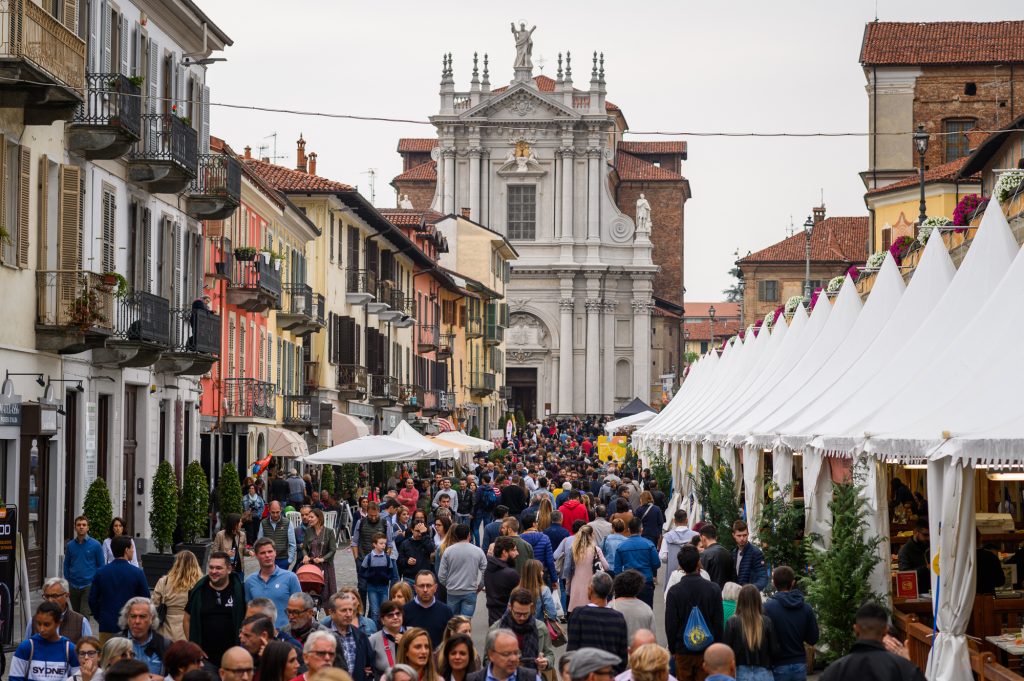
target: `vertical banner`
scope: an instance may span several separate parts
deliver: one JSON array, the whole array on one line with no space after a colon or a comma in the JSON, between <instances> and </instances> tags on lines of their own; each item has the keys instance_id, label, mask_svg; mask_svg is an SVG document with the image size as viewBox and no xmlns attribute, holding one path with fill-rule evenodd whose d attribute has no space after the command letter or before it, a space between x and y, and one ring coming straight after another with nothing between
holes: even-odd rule
<instances>
[{"instance_id":1,"label":"vertical banner","mask_svg":"<svg viewBox=\"0 0 1024 681\"><path fill-rule=\"evenodd\" d=\"M13 639L14 617L14 599L17 564L16 544L17 530L17 507L13 505L0 506L0 641L5 645L11 644Z\"/></svg>"},{"instance_id":2,"label":"vertical banner","mask_svg":"<svg viewBox=\"0 0 1024 681\"><path fill-rule=\"evenodd\" d=\"M98 443L97 439L98 425L98 406L96 402L88 402L85 406L85 440L84 444L85 484L86 489L97 476L98 456Z\"/></svg>"}]
</instances>

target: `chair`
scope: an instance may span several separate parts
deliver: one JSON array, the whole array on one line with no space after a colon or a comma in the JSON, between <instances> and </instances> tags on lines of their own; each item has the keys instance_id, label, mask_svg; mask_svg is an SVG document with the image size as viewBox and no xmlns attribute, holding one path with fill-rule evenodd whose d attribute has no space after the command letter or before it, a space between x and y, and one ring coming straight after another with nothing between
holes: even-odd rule
<instances>
[{"instance_id":1,"label":"chair","mask_svg":"<svg viewBox=\"0 0 1024 681\"><path fill-rule=\"evenodd\" d=\"M286 517L290 524L293 529L298 527L302 523L301 513L297 511L291 511L286 513Z\"/></svg>"},{"instance_id":2,"label":"chair","mask_svg":"<svg viewBox=\"0 0 1024 681\"><path fill-rule=\"evenodd\" d=\"M325 526L333 530L337 531L337 524L338 512L333 510L324 512L324 518Z\"/></svg>"}]
</instances>

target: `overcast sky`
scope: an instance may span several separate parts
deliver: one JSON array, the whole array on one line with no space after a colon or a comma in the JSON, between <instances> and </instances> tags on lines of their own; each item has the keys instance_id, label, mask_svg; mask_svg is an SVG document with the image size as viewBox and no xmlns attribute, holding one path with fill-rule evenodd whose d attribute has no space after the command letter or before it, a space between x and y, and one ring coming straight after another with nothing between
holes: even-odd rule
<instances>
[{"instance_id":1,"label":"overcast sky","mask_svg":"<svg viewBox=\"0 0 1024 681\"><path fill-rule=\"evenodd\" d=\"M421 120L437 111L441 53L453 52L456 88L468 89L473 51L489 52L492 88L510 82L515 49L508 22L535 24L533 61L547 60L543 73L554 76L558 51L573 51L576 87L587 87L590 67L584 55L604 51L608 98L621 107L632 131L743 132L864 132L867 128L866 80L857 61L865 23L877 17L882 21L995 20L1024 18L1024 4L1016 0L988 0L967 4L950 0L772 0L637 2L521 0L513 3L291 0L284 5L266 0L197 0L202 8L235 42L209 70L212 102ZM823 193L828 215L866 215L859 172L867 168L867 138L758 139L686 136L690 159L683 165L693 193L685 214L685 280L688 301L719 300L736 250L746 254L786 237L791 222L799 227ZM296 138L303 133L308 151L317 151L319 175L356 185L369 197L371 168L376 170L376 204L383 207L395 206L390 179L401 171L395 143L402 136L433 136L432 126L402 123L368 122L212 107L210 130L240 152L246 144L270 157L276 131L278 163L294 166ZM625 139L681 139L632 134Z\"/></svg>"}]
</instances>

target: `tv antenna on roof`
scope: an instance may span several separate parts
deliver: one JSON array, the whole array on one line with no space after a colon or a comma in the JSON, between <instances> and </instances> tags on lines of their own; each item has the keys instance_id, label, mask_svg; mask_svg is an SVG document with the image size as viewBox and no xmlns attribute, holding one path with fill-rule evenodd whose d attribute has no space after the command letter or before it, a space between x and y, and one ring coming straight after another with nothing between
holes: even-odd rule
<instances>
[{"instance_id":1,"label":"tv antenna on roof","mask_svg":"<svg viewBox=\"0 0 1024 681\"><path fill-rule=\"evenodd\" d=\"M369 176L371 205L375 205L375 186L376 168L369 168L369 169L360 174L366 174Z\"/></svg>"},{"instance_id":2,"label":"tv antenna on roof","mask_svg":"<svg viewBox=\"0 0 1024 681\"><path fill-rule=\"evenodd\" d=\"M790 224L787 230L788 234L789 237L793 236L795 229L792 215L790 215Z\"/></svg>"}]
</instances>

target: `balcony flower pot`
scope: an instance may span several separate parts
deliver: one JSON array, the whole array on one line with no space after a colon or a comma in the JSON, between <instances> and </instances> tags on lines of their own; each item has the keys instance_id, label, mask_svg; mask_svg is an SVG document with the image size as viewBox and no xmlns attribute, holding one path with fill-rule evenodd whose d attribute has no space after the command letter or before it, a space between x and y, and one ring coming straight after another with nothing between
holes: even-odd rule
<instances>
[{"instance_id":1,"label":"balcony flower pot","mask_svg":"<svg viewBox=\"0 0 1024 681\"><path fill-rule=\"evenodd\" d=\"M219 275L223 275L227 274L227 266L225 262L215 262L215 272Z\"/></svg>"},{"instance_id":2,"label":"balcony flower pot","mask_svg":"<svg viewBox=\"0 0 1024 681\"><path fill-rule=\"evenodd\" d=\"M68 325L76 327L84 333L97 324L107 321L102 313L101 301L94 290L87 290L69 304L67 311Z\"/></svg>"},{"instance_id":3,"label":"balcony flower pot","mask_svg":"<svg viewBox=\"0 0 1024 681\"><path fill-rule=\"evenodd\" d=\"M249 247L239 247L234 249L234 255L237 260L248 262L254 260L257 252L255 248Z\"/></svg>"},{"instance_id":4,"label":"balcony flower pot","mask_svg":"<svg viewBox=\"0 0 1024 681\"><path fill-rule=\"evenodd\" d=\"M117 297L125 297L128 292L128 283L124 276L116 272L111 271L101 274L102 285L108 292L113 290Z\"/></svg>"}]
</instances>

